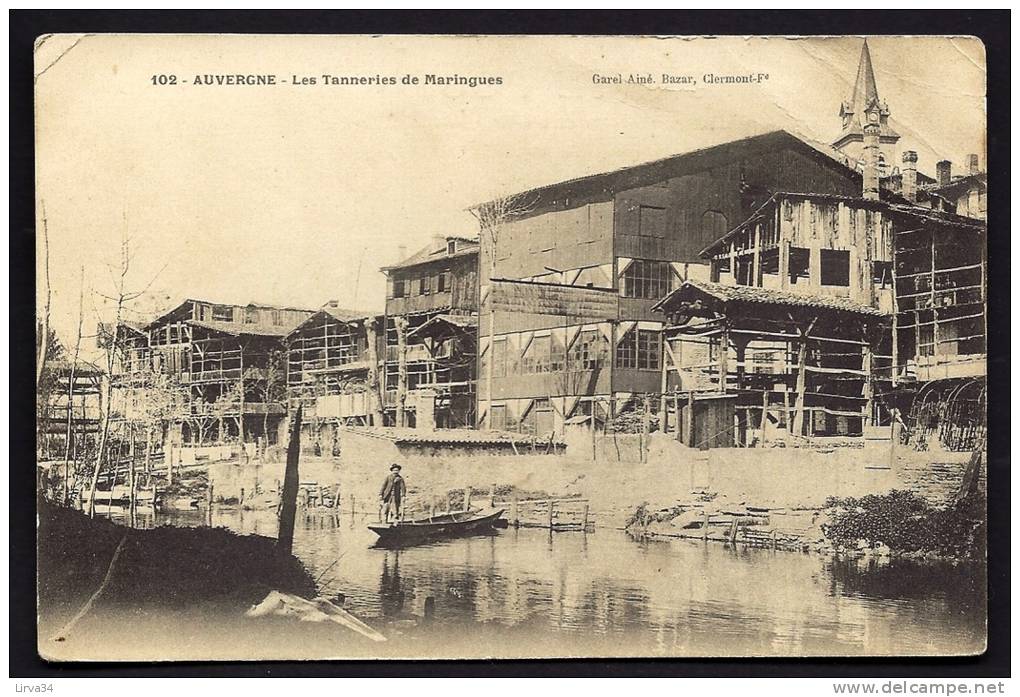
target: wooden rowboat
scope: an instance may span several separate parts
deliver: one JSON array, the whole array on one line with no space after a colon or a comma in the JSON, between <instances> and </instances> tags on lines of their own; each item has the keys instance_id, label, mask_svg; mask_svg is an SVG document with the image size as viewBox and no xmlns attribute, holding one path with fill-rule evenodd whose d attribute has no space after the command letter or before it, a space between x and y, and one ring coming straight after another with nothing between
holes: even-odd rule
<instances>
[{"instance_id":1,"label":"wooden rowboat","mask_svg":"<svg viewBox=\"0 0 1020 697\"><path fill-rule=\"evenodd\" d=\"M379 536L378 545L397 545L415 544L437 539L493 532L497 525L505 509L488 509L480 511L475 510L437 515L432 517L393 523L380 523L367 526Z\"/></svg>"}]
</instances>

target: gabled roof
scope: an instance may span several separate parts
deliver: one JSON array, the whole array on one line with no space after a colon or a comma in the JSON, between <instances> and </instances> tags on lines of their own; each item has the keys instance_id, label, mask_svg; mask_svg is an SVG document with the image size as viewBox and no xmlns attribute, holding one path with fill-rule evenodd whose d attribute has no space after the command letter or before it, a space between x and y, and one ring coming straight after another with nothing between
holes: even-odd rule
<instances>
[{"instance_id":1,"label":"gabled roof","mask_svg":"<svg viewBox=\"0 0 1020 697\"><path fill-rule=\"evenodd\" d=\"M145 325L143 329L148 330L157 325L176 317L194 326L198 326L236 336L243 335L286 336L297 322L293 320L283 324L277 324L262 321L254 322L245 322L243 315L244 309L269 310L276 310L300 314L304 318L315 311L308 309L252 303L242 305L189 298ZM196 304L230 307L237 311L233 315L240 318L236 321L230 322L215 320L196 320L191 318L191 308Z\"/></svg>"},{"instance_id":2,"label":"gabled roof","mask_svg":"<svg viewBox=\"0 0 1020 697\"><path fill-rule=\"evenodd\" d=\"M392 265L383 267L380 269L384 274L391 270L407 268L420 265L448 259L477 255L479 251L479 242L477 238L473 238L458 236L447 236L443 238L442 246L438 246L433 240L410 256ZM451 240L457 242L456 251L452 254L448 252L448 244Z\"/></svg>"},{"instance_id":3,"label":"gabled roof","mask_svg":"<svg viewBox=\"0 0 1020 697\"><path fill-rule=\"evenodd\" d=\"M478 324L477 316L469 315L440 314L433 317L421 325L408 332L408 337L423 338L433 338L446 337L457 333L476 332Z\"/></svg>"},{"instance_id":4,"label":"gabled roof","mask_svg":"<svg viewBox=\"0 0 1020 697\"><path fill-rule=\"evenodd\" d=\"M359 322L381 316L374 313L362 311L344 309L327 305L323 307L311 314L298 324L289 329L287 336L298 331L310 323L325 316L336 320L342 323L350 323Z\"/></svg>"},{"instance_id":5,"label":"gabled roof","mask_svg":"<svg viewBox=\"0 0 1020 697\"><path fill-rule=\"evenodd\" d=\"M804 294L758 287L734 285L734 286L704 281L687 281L653 306L653 311L670 312L671 308L681 303L703 303L713 300L725 306L730 303L755 303L796 307L817 308L874 316L885 316L880 310L842 297L814 294Z\"/></svg>"},{"instance_id":6,"label":"gabled roof","mask_svg":"<svg viewBox=\"0 0 1020 697\"><path fill-rule=\"evenodd\" d=\"M717 164L752 155L765 153L784 147L791 147L803 152L814 159L851 177L860 178L861 174L844 154L827 145L822 144L784 130L776 130L674 155L659 159L606 172L588 175L530 189L513 195L536 201L547 198L555 198L556 194L567 192L600 191L612 193L699 171ZM473 205L470 210L479 209L493 202L489 201Z\"/></svg>"},{"instance_id":7,"label":"gabled roof","mask_svg":"<svg viewBox=\"0 0 1020 697\"><path fill-rule=\"evenodd\" d=\"M185 321L190 325L204 328L234 336L270 336L283 337L290 333L292 327L288 325L277 325L264 322L250 323L228 322L190 319Z\"/></svg>"}]
</instances>

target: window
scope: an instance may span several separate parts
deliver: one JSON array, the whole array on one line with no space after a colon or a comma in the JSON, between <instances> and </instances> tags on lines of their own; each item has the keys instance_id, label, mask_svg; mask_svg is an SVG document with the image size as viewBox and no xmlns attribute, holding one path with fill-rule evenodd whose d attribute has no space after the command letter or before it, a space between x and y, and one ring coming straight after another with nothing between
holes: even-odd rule
<instances>
[{"instance_id":1,"label":"window","mask_svg":"<svg viewBox=\"0 0 1020 697\"><path fill-rule=\"evenodd\" d=\"M608 343L598 330L587 330L581 332L572 346L568 356L568 369L573 371L594 370L600 366L608 353Z\"/></svg>"},{"instance_id":2,"label":"window","mask_svg":"<svg viewBox=\"0 0 1020 697\"><path fill-rule=\"evenodd\" d=\"M725 215L719 211L713 210L708 210L702 215L701 224L701 231L702 241L706 244L716 241L725 235L728 231L728 221Z\"/></svg>"},{"instance_id":3,"label":"window","mask_svg":"<svg viewBox=\"0 0 1020 697\"><path fill-rule=\"evenodd\" d=\"M234 308L230 306L218 305L214 305L212 309L212 321L234 322Z\"/></svg>"},{"instance_id":4,"label":"window","mask_svg":"<svg viewBox=\"0 0 1020 697\"><path fill-rule=\"evenodd\" d=\"M447 275L444 271L437 276L436 292L439 293L445 292L447 288Z\"/></svg>"},{"instance_id":5,"label":"window","mask_svg":"<svg viewBox=\"0 0 1020 697\"><path fill-rule=\"evenodd\" d=\"M257 308L250 307L245 308L244 319L245 324L253 324L258 323L259 319L259 311Z\"/></svg>"},{"instance_id":6,"label":"window","mask_svg":"<svg viewBox=\"0 0 1020 697\"><path fill-rule=\"evenodd\" d=\"M810 275L810 250L803 248L791 247L789 254L789 280L790 284L797 284L800 279L809 279Z\"/></svg>"},{"instance_id":7,"label":"window","mask_svg":"<svg viewBox=\"0 0 1020 697\"><path fill-rule=\"evenodd\" d=\"M873 261L872 266L873 281L877 289L885 289L892 288L892 266L891 262Z\"/></svg>"},{"instance_id":8,"label":"window","mask_svg":"<svg viewBox=\"0 0 1020 697\"><path fill-rule=\"evenodd\" d=\"M196 319L202 321L206 321L210 320L212 312L211 306L207 304L198 304L196 307Z\"/></svg>"},{"instance_id":9,"label":"window","mask_svg":"<svg viewBox=\"0 0 1020 697\"><path fill-rule=\"evenodd\" d=\"M419 295L426 295L430 294L431 277L426 276L419 279Z\"/></svg>"},{"instance_id":10,"label":"window","mask_svg":"<svg viewBox=\"0 0 1020 697\"><path fill-rule=\"evenodd\" d=\"M624 297L650 299L660 299L669 293L672 288L673 271L669 262L659 261L634 260L623 274L624 288Z\"/></svg>"},{"instance_id":11,"label":"window","mask_svg":"<svg viewBox=\"0 0 1020 697\"><path fill-rule=\"evenodd\" d=\"M822 249L821 254L821 264L820 273L822 285L848 287L850 283L850 251Z\"/></svg>"},{"instance_id":12,"label":"window","mask_svg":"<svg viewBox=\"0 0 1020 697\"><path fill-rule=\"evenodd\" d=\"M666 226L666 212L665 208L646 206L639 206L639 235L643 236L660 237L664 237Z\"/></svg>"},{"instance_id":13,"label":"window","mask_svg":"<svg viewBox=\"0 0 1020 697\"><path fill-rule=\"evenodd\" d=\"M550 335L544 336L536 336L531 342L527 349L523 358L521 367L522 373L529 374L550 372L552 343Z\"/></svg>"},{"instance_id":14,"label":"window","mask_svg":"<svg viewBox=\"0 0 1020 697\"><path fill-rule=\"evenodd\" d=\"M505 377L507 373L507 340L504 338L493 340L492 371L493 377Z\"/></svg>"},{"instance_id":15,"label":"window","mask_svg":"<svg viewBox=\"0 0 1020 697\"><path fill-rule=\"evenodd\" d=\"M506 405L492 405L490 408L491 411L489 421L490 430L506 430L507 424Z\"/></svg>"},{"instance_id":16,"label":"window","mask_svg":"<svg viewBox=\"0 0 1020 697\"><path fill-rule=\"evenodd\" d=\"M619 343L617 350L617 366L621 368L629 368L647 370L659 370L661 349L660 342L660 332L653 330L634 329L626 334Z\"/></svg>"},{"instance_id":17,"label":"window","mask_svg":"<svg viewBox=\"0 0 1020 697\"><path fill-rule=\"evenodd\" d=\"M447 240L447 253L450 255L456 253L456 240Z\"/></svg>"},{"instance_id":18,"label":"window","mask_svg":"<svg viewBox=\"0 0 1020 697\"><path fill-rule=\"evenodd\" d=\"M282 325L282 314L280 310L275 310L275 309L271 311L271 317L273 325Z\"/></svg>"},{"instance_id":19,"label":"window","mask_svg":"<svg viewBox=\"0 0 1020 697\"><path fill-rule=\"evenodd\" d=\"M533 405L524 422L529 432L539 435L544 435L549 433L554 430L555 423L554 418L554 412L549 398L540 398L535 400Z\"/></svg>"},{"instance_id":20,"label":"window","mask_svg":"<svg viewBox=\"0 0 1020 697\"><path fill-rule=\"evenodd\" d=\"M392 281L392 298L401 298L405 297L405 281L401 279L396 279Z\"/></svg>"},{"instance_id":21,"label":"window","mask_svg":"<svg viewBox=\"0 0 1020 697\"><path fill-rule=\"evenodd\" d=\"M552 336L547 334L542 336L536 336L529 345L521 361L521 373L528 374L559 372L564 369L565 359L565 352L562 344L553 340Z\"/></svg>"}]
</instances>

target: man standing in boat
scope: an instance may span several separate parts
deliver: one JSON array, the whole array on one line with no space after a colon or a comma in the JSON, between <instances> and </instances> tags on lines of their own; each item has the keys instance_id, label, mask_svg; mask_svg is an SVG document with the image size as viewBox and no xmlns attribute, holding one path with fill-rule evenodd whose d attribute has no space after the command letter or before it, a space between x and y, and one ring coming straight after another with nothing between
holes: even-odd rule
<instances>
[{"instance_id":1,"label":"man standing in boat","mask_svg":"<svg viewBox=\"0 0 1020 697\"><path fill-rule=\"evenodd\" d=\"M401 466L394 462L390 467L390 473L384 481L381 491L381 498L383 510L383 522L391 522L391 512L393 521L399 521L401 517L401 511L402 501L406 492L406 485L400 474Z\"/></svg>"}]
</instances>

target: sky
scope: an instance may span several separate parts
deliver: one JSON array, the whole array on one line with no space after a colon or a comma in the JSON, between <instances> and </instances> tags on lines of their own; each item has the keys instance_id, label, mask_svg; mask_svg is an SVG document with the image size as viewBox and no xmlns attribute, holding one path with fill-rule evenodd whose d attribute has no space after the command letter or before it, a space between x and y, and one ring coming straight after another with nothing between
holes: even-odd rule
<instances>
[{"instance_id":1,"label":"sky","mask_svg":"<svg viewBox=\"0 0 1020 697\"><path fill-rule=\"evenodd\" d=\"M799 38L223 36L52 35L36 47L37 233L45 206L52 294L51 322L66 344L74 344L80 289L84 289L86 334L109 309L121 241L128 238L132 257L126 288L147 291L128 316L140 320L190 297L229 303L255 302L314 308L334 298L341 306L378 312L384 304L385 279L378 269L425 245L434 235L478 233L467 207L497 195L638 163L779 128L828 144L838 135L840 101L850 98L863 38ZM890 105L892 126L901 134L900 148L917 150L920 170L934 175L935 161L948 158L960 172L969 152L985 157L985 56L979 40L965 37L870 37L869 42L880 97ZM197 74L273 74L281 85L201 86L190 84ZM478 86L422 84L427 74L500 77L503 84ZM398 85L323 85L324 75L396 76ZM705 75L768 74L760 84L704 85ZM595 84L593 76L633 75L654 75L655 84ZM37 234L38 298L45 297L41 236ZM662 84L663 73L694 76L700 85ZM177 85L153 85L153 75L177 75ZM399 84L405 74L419 77L419 85ZM290 84L314 76L317 84Z\"/></svg>"}]
</instances>

